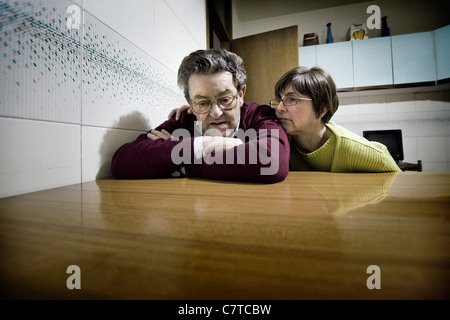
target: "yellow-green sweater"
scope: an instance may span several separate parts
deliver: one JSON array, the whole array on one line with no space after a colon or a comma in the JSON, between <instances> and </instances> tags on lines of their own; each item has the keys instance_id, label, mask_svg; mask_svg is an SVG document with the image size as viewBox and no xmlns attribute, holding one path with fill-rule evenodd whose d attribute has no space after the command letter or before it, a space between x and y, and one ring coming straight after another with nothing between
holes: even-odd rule
<instances>
[{"instance_id":1,"label":"yellow-green sweater","mask_svg":"<svg viewBox=\"0 0 450 320\"><path fill-rule=\"evenodd\" d=\"M290 139L290 169L293 171L315 171L338 172L400 172L400 169L388 151L387 147L380 143L368 140L330 121L325 124L333 133L328 140L322 147L315 151L310 153L304 153L300 151L292 139Z\"/></svg>"}]
</instances>

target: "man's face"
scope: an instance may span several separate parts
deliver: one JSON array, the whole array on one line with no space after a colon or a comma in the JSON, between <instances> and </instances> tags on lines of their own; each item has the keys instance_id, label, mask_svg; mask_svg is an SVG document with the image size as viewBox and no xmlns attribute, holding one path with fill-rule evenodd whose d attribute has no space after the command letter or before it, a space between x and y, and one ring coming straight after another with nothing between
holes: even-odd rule
<instances>
[{"instance_id":1,"label":"man's face","mask_svg":"<svg viewBox=\"0 0 450 320\"><path fill-rule=\"evenodd\" d=\"M243 86L239 95L233 81L233 75L229 72L220 72L209 75L192 75L189 79L189 94L191 101L213 102L210 112L198 114L194 110L197 120L202 122L202 132L204 133L208 130L208 135L216 135L226 137L237 128L240 116L240 108L244 102L245 86ZM230 110L223 110L217 105L216 101L222 101L224 97L233 97L237 96L233 101L233 106L236 105L236 107Z\"/></svg>"}]
</instances>

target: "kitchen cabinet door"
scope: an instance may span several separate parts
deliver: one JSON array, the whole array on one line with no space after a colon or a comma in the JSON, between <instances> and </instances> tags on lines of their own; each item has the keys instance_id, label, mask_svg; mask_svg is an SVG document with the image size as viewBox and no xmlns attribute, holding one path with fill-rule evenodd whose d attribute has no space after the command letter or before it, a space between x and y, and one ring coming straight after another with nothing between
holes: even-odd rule
<instances>
[{"instance_id":1,"label":"kitchen cabinet door","mask_svg":"<svg viewBox=\"0 0 450 320\"><path fill-rule=\"evenodd\" d=\"M333 78L338 89L352 88L354 86L353 81L353 68L352 45L352 41L345 41L347 42L342 42L320 45L316 46L317 66L324 68Z\"/></svg>"},{"instance_id":2,"label":"kitchen cabinet door","mask_svg":"<svg viewBox=\"0 0 450 320\"><path fill-rule=\"evenodd\" d=\"M434 45L433 32L422 32L418 33L392 36L392 51L394 79L394 85L403 84L436 82L435 62Z\"/></svg>"},{"instance_id":3,"label":"kitchen cabinet door","mask_svg":"<svg viewBox=\"0 0 450 320\"><path fill-rule=\"evenodd\" d=\"M436 64L437 80L442 80L450 78L450 25L440 28L434 31L435 48L436 60Z\"/></svg>"},{"instance_id":4,"label":"kitchen cabinet door","mask_svg":"<svg viewBox=\"0 0 450 320\"><path fill-rule=\"evenodd\" d=\"M316 52L316 47L317 46L313 45L311 46L307 46L299 47L299 65L302 66L309 68L313 67L317 65Z\"/></svg>"},{"instance_id":5,"label":"kitchen cabinet door","mask_svg":"<svg viewBox=\"0 0 450 320\"><path fill-rule=\"evenodd\" d=\"M385 85L393 85L392 57L391 54L391 37L383 37L381 38L377 38L358 41L353 41L353 59L354 81L354 86L357 87L380 86Z\"/></svg>"}]
</instances>

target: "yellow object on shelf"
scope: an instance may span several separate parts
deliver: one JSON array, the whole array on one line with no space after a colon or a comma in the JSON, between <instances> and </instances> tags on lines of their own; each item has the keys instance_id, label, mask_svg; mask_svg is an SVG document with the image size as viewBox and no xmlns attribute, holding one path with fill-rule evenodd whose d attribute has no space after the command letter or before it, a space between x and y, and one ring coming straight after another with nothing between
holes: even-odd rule
<instances>
[{"instance_id":1,"label":"yellow object on shelf","mask_svg":"<svg viewBox=\"0 0 450 320\"><path fill-rule=\"evenodd\" d=\"M350 40L362 40L367 39L369 38L367 29L366 24L352 24L350 28Z\"/></svg>"}]
</instances>

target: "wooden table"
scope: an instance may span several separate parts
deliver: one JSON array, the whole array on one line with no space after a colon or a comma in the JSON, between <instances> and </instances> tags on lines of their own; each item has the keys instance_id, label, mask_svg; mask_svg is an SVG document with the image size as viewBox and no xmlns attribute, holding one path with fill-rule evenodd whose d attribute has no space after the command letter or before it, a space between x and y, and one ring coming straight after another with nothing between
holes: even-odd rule
<instances>
[{"instance_id":1,"label":"wooden table","mask_svg":"<svg viewBox=\"0 0 450 320\"><path fill-rule=\"evenodd\" d=\"M11 299L227 299L450 299L450 293L450 173L433 173L415 172L372 174L339 174L308 172L291 172L284 182L273 184L236 183L182 178L147 180L101 180L7 198L0 199L0 279L1 297ZM72 284L80 283L81 289L69 289L67 283L70 276ZM80 272L66 270L72 264L80 267ZM380 289L368 287L368 283L380 285ZM369 266L378 266L374 272Z\"/></svg>"}]
</instances>

